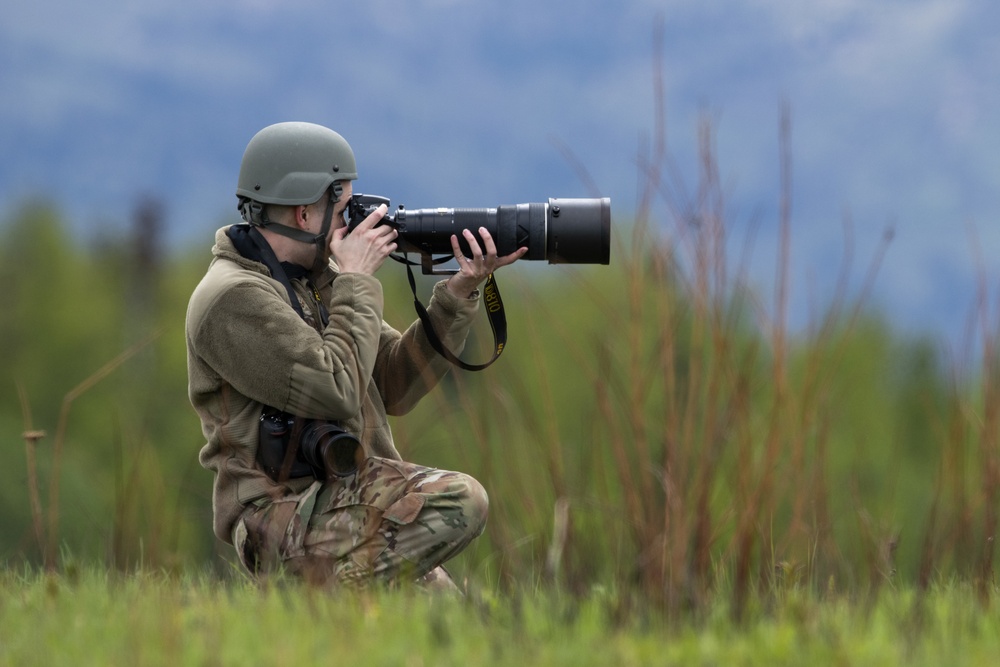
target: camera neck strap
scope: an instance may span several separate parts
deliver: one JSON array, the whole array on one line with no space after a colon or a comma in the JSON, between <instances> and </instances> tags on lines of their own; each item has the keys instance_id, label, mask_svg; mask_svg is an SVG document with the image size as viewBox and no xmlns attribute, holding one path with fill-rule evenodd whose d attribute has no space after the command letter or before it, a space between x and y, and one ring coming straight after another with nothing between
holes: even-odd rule
<instances>
[{"instance_id":1,"label":"camera neck strap","mask_svg":"<svg viewBox=\"0 0 1000 667\"><path fill-rule=\"evenodd\" d=\"M307 285L311 290L319 308L320 318L323 328L329 323L329 314L317 291L309 277L309 271L300 265L279 261L270 245L255 225L232 225L226 232L239 254L248 259L262 263L268 268L272 278L281 283L287 293L291 307L304 321L308 320L289 278L305 278Z\"/></svg>"},{"instance_id":2,"label":"camera neck strap","mask_svg":"<svg viewBox=\"0 0 1000 667\"><path fill-rule=\"evenodd\" d=\"M453 364L467 371L479 371L483 370L495 362L502 352L505 346L507 338L507 324L503 304L493 272L489 275L483 289L483 296L486 306L487 314L494 338L494 350L492 358L485 363L477 364L471 364L462 360L445 347L433 326L430 316L417 295L416 284L412 268L413 263L407 260L406 265L409 283L414 297L414 307L433 349Z\"/></svg>"}]
</instances>

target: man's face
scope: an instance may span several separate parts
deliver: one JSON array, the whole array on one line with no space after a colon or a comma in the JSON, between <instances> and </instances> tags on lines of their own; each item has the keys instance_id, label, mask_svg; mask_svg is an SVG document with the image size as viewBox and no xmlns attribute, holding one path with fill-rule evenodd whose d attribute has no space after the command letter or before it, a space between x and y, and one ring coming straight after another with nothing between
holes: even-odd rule
<instances>
[{"instance_id":1,"label":"man's face","mask_svg":"<svg viewBox=\"0 0 1000 667\"><path fill-rule=\"evenodd\" d=\"M342 194L334 205L328 239L330 233L346 225L345 214L349 201L352 195L352 183L348 181L341 181ZM307 207L306 230L317 235L322 227L322 223L325 213L328 199L325 197Z\"/></svg>"},{"instance_id":2,"label":"man's face","mask_svg":"<svg viewBox=\"0 0 1000 667\"><path fill-rule=\"evenodd\" d=\"M330 225L323 251L328 260L330 253L329 244L334 231L346 225L345 212L353 192L351 181L340 181L342 192L340 198L335 202ZM306 219L302 228L313 234L318 234L321 229L328 201L328 197L323 197L319 201L307 206L304 212ZM315 253L314 246L303 244L299 244L302 254L296 261L304 266L311 264Z\"/></svg>"}]
</instances>

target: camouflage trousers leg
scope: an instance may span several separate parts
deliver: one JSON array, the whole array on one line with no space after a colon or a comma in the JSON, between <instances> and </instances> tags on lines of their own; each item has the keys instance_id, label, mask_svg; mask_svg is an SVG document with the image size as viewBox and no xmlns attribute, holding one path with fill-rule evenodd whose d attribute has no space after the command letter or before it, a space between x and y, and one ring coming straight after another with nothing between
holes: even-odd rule
<instances>
[{"instance_id":1,"label":"camouflage trousers leg","mask_svg":"<svg viewBox=\"0 0 1000 667\"><path fill-rule=\"evenodd\" d=\"M460 552L483 531L488 513L488 496L478 481L468 475L374 457L367 459L354 475L315 483L304 491L253 508L242 516L234 531L234 544L245 566L256 573L280 569L318 583L332 581L360 586L373 581L423 581L434 587L451 588L450 580L439 566Z\"/></svg>"}]
</instances>

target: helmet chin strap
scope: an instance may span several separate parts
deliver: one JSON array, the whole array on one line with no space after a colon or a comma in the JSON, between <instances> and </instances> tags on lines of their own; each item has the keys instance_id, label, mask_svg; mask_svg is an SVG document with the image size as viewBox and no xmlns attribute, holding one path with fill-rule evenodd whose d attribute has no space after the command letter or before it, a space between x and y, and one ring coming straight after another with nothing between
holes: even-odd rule
<instances>
[{"instance_id":1,"label":"helmet chin strap","mask_svg":"<svg viewBox=\"0 0 1000 667\"><path fill-rule=\"evenodd\" d=\"M342 187L339 183L335 183L328 189L328 197L319 234L313 240L315 247L314 259L310 272L313 276L318 276L328 264L329 260L326 253L327 249L327 240L332 221L333 210L343 191Z\"/></svg>"},{"instance_id":2,"label":"helmet chin strap","mask_svg":"<svg viewBox=\"0 0 1000 667\"><path fill-rule=\"evenodd\" d=\"M315 252L312 266L309 270L312 274L317 275L327 266L328 261L326 254L327 237L331 226L333 213L336 203L343 194L343 187L339 182L335 182L329 187L327 202L320 231L317 235L270 220L263 204L247 199L240 203L240 210L244 219L251 224L268 230L299 242L315 245Z\"/></svg>"}]
</instances>

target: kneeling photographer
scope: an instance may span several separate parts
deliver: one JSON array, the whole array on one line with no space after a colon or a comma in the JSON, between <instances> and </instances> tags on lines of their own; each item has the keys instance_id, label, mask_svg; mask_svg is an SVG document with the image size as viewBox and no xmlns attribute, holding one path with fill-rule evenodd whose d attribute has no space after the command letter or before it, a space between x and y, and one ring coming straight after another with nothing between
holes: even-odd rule
<instances>
[{"instance_id":1,"label":"kneeling photographer","mask_svg":"<svg viewBox=\"0 0 1000 667\"><path fill-rule=\"evenodd\" d=\"M388 207L379 204L349 231L344 217L358 175L353 151L340 134L316 124L292 122L265 127L249 141L239 172L237 195L243 222L217 230L210 267L190 298L186 323L190 399L200 419L206 440L198 459L214 474L213 509L215 535L234 546L241 563L253 574L283 570L315 582L363 583L404 578L435 586L455 588L441 566L482 532L488 512L488 497L479 482L466 474L427 468L400 460L386 417L409 411L448 371L451 365L428 340L428 325L447 349L459 354L480 305L479 286L497 269L513 263L528 251L522 246L500 255L487 228L457 230L448 240L459 269L436 284L424 316L401 333L384 322L382 287L373 274L398 247L398 229L382 222Z\"/></svg>"}]
</instances>

